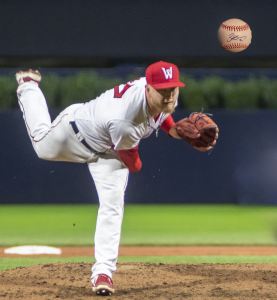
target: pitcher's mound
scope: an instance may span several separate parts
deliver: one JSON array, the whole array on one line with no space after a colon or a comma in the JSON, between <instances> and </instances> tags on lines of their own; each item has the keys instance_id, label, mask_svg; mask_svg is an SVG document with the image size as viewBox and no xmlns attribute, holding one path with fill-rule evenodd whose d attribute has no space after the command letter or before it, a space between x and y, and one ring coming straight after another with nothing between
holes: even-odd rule
<instances>
[{"instance_id":1,"label":"pitcher's mound","mask_svg":"<svg viewBox=\"0 0 277 300\"><path fill-rule=\"evenodd\" d=\"M113 278L116 291L112 298L121 300L128 299L135 299L139 300L146 299L175 299L258 299L275 298L277 294L277 264L272 263L264 264L165 264L143 263L118 263L118 269ZM55 264L43 264L35 266L14 269L0 272L0 298L7 299L68 299L81 300L99 297L93 294L90 281L91 263L57 263Z\"/></svg>"}]
</instances>

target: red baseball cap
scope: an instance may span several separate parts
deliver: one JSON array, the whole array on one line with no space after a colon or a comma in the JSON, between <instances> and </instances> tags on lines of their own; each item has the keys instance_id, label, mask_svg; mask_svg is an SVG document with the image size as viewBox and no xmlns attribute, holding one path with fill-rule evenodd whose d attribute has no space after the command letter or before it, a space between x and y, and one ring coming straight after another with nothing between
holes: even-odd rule
<instances>
[{"instance_id":1,"label":"red baseball cap","mask_svg":"<svg viewBox=\"0 0 277 300\"><path fill-rule=\"evenodd\" d=\"M151 85L153 88L158 89L163 89L175 87L184 87L185 85L184 83L180 82L179 77L179 71L177 66L171 63L161 61L150 65L146 70L146 74L145 75L147 83Z\"/></svg>"}]
</instances>

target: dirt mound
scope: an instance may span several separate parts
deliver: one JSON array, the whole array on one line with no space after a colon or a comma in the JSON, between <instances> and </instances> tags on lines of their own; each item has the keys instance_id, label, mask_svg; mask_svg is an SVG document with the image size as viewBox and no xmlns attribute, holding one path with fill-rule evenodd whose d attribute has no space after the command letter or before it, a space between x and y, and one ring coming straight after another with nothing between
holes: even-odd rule
<instances>
[{"instance_id":1,"label":"dirt mound","mask_svg":"<svg viewBox=\"0 0 277 300\"><path fill-rule=\"evenodd\" d=\"M118 269L113 278L116 292L112 297L116 299L168 299L260 299L271 298L276 299L277 291L277 264L270 263L266 264L165 264L143 263L118 263ZM91 299L97 296L92 293L90 281L91 263L58 263L54 264L43 264L35 266L14 269L0 272L0 298L11 299L71 299L78 300Z\"/></svg>"}]
</instances>

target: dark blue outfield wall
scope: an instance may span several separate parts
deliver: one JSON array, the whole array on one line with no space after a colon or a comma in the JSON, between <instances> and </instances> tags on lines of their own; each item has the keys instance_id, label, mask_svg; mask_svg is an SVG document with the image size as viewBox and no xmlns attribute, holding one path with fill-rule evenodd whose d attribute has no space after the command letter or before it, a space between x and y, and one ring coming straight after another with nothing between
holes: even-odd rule
<instances>
[{"instance_id":1,"label":"dark blue outfield wall","mask_svg":"<svg viewBox=\"0 0 277 300\"><path fill-rule=\"evenodd\" d=\"M220 135L216 147L210 154L198 152L182 141L167 137L165 133L160 130L158 138L154 134L140 143L140 154L143 164L141 172L130 175L128 187L126 193L126 203L217 203L262 204L277 205L277 111L229 111L213 110L214 118L220 129ZM0 203L6 204L21 203L98 203L96 191L86 164L79 164L60 162L49 162L38 159L32 148L21 114L19 110L0 111L1 145L0 166L1 170L0 195ZM178 111L173 116L176 121L190 114L185 111ZM51 113L53 118L60 112L54 109Z\"/></svg>"}]
</instances>

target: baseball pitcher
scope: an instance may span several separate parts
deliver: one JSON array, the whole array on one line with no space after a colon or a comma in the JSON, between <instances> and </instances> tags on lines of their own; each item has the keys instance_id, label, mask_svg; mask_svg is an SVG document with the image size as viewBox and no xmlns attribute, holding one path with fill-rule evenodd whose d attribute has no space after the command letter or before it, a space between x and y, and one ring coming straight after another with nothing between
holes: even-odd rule
<instances>
[{"instance_id":1,"label":"baseball pitcher","mask_svg":"<svg viewBox=\"0 0 277 300\"><path fill-rule=\"evenodd\" d=\"M93 266L91 279L93 291L98 295L110 295L114 293L112 276L116 269L124 207L124 195L128 180L129 172L139 172L142 166L138 150L140 140L149 136L154 131L158 132L159 128L163 129L167 134L175 138L184 140L197 150L204 151L212 150L218 137L218 127L208 116L202 113L194 113L175 124L171 115L174 111L178 100L179 88L185 86L179 79L179 70L174 64L161 61L151 65L147 68L145 76L115 87L105 92L95 99L85 103L74 104L68 107L52 122L51 121L46 100L39 86L41 75L38 71L19 71L16 75L18 86L17 92L18 100L32 145L39 158L54 161L65 161L81 163L86 163L95 183L99 199L99 207L95 235L95 256L96 262Z\"/></svg>"}]
</instances>

